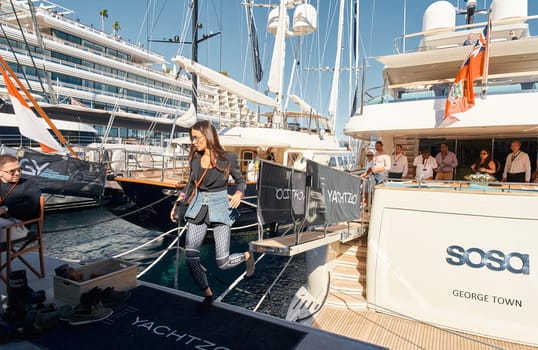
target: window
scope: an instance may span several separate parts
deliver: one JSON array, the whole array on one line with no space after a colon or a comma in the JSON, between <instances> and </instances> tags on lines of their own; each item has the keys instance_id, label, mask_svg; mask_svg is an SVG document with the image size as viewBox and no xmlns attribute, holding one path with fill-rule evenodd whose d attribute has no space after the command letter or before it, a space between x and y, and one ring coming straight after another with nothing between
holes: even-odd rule
<instances>
[{"instance_id":1,"label":"window","mask_svg":"<svg viewBox=\"0 0 538 350\"><path fill-rule=\"evenodd\" d=\"M337 165L337 161L335 157L330 157L328 162L328 166L331 167L336 167Z\"/></svg>"}]
</instances>

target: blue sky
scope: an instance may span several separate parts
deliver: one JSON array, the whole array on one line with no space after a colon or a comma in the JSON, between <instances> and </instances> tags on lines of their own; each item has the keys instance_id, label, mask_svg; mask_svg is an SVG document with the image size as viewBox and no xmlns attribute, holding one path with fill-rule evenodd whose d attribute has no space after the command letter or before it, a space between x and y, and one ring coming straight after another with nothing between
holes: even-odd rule
<instances>
[{"instance_id":1,"label":"blue sky","mask_svg":"<svg viewBox=\"0 0 538 350\"><path fill-rule=\"evenodd\" d=\"M90 1L72 0L58 0L56 3L76 12L70 17L77 18L83 23L101 28L100 10L107 9L109 18L105 20L105 31L111 33L113 21L118 21L121 28L118 34L133 42L139 42L164 56L168 60L180 51L182 55L190 57L190 45L180 48L175 44L148 42L183 34L189 1L181 0L94 0ZM213 69L227 72L233 78L253 87L253 76L249 54L245 12L240 0L199 0L199 22L203 24L199 34L221 31L221 35L200 44L199 51L199 62ZM296 51L299 63L292 92L304 99L322 114L327 115L332 77L332 72L312 70L317 67L333 67L335 61L338 0L309 0L312 5L319 8L318 17L318 34L305 37L300 44L297 39L287 39L287 73ZM362 0L360 4L360 57L370 57L394 53L394 38L404 33L404 3L407 11L406 34L421 31L423 11L434 1L430 0ZM263 8L254 8L265 78L258 88L264 92L269 71L274 37L265 30L268 10ZM341 133L350 111L349 73L343 72L340 79L337 126L337 133ZM367 87L381 86L382 82L380 65L374 59L368 59L367 78ZM348 39L349 31L346 26L342 54L342 67L349 67ZM529 14L538 14L538 1L530 0L528 6ZM466 6L464 0L450 0L452 4L461 8ZM406 45L408 49L417 46L416 42L408 41ZM464 16L457 16L457 24L463 24ZM298 110L290 100L289 110ZM486 20L483 16L478 15L475 21ZM478 0L479 7L483 6L485 0ZM187 36L190 41L190 23ZM277 0L264 2L277 4Z\"/></svg>"}]
</instances>

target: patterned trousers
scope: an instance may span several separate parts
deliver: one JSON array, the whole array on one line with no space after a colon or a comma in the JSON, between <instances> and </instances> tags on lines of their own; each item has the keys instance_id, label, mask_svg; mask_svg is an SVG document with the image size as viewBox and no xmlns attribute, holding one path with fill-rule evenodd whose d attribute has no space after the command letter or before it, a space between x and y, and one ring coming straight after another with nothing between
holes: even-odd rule
<instances>
[{"instance_id":1,"label":"patterned trousers","mask_svg":"<svg viewBox=\"0 0 538 350\"><path fill-rule=\"evenodd\" d=\"M207 225L204 223L196 225L189 222L186 237L185 252L187 265L190 273L195 282L202 291L206 290L209 287L206 274L201 265L200 260L200 249L207 232ZM230 246L231 230L229 225L215 225L213 230L215 245L216 262L218 267L223 270L235 267L246 260L243 253L237 253L230 255L229 250Z\"/></svg>"}]
</instances>

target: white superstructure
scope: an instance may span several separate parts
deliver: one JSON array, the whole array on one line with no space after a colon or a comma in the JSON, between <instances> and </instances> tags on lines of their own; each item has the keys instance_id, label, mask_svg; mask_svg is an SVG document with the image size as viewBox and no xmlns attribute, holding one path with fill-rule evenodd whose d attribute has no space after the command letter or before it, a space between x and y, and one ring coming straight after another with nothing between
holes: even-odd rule
<instances>
[{"instance_id":1,"label":"white superstructure","mask_svg":"<svg viewBox=\"0 0 538 350\"><path fill-rule=\"evenodd\" d=\"M191 81L183 74L177 74L173 66L161 55L145 48L140 44L132 43L116 35L106 33L69 17L72 11L47 1L33 2L34 17L27 1L13 1L17 12L13 12L9 1L1 1L0 14L0 53L33 94L43 97L42 107L74 105L91 110L118 111L118 118L127 121L145 116L148 126L152 121L158 125L156 129L166 134L171 128L171 121L177 116L176 126L185 128L191 125L181 120L191 104ZM201 80L198 93L198 117L215 121L224 125L231 125L238 122L247 123L254 119L254 114L249 111L245 100ZM75 109L66 109L51 115L55 119L74 120L75 116L88 114ZM86 121L93 124L107 125L110 113ZM4 85L0 79L0 95L6 100Z\"/></svg>"},{"instance_id":2,"label":"white superstructure","mask_svg":"<svg viewBox=\"0 0 538 350\"><path fill-rule=\"evenodd\" d=\"M433 154L437 153L440 142L448 142L450 150L457 153L461 164L456 171L456 178L461 179L469 172L462 168L468 168L477 158L476 148L487 147L491 149L493 157L504 165L504 159L510 151L510 140L519 138L524 144L523 149L529 153L534 171L536 160L536 149L538 134L538 115L534 106L538 97L538 37L531 35L530 25L535 24L537 16L527 16L527 0L511 1L495 0L491 4L493 24L490 52L487 97L480 98L480 78L475 84L475 106L466 112L454 115L460 120L447 127L442 127L447 94L461 65L473 46L462 46L469 33L473 33L475 41L486 24L486 16L476 17L481 23L456 26L454 13L445 10L445 6L453 6L447 1L434 2L427 10L423 22L423 32L405 35L406 40L420 38L419 46L408 51L375 58L383 64L383 91L375 98L365 102L362 114L355 115L344 127L344 134L365 140L384 140L385 145L400 143L410 159L419 154L420 148L430 148ZM511 40L509 32L513 32L520 40Z\"/></svg>"}]
</instances>

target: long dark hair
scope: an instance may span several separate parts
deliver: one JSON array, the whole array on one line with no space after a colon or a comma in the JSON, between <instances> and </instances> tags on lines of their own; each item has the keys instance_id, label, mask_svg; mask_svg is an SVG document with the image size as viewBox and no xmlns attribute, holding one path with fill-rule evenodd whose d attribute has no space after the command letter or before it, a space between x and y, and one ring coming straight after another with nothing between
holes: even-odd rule
<instances>
[{"instance_id":1,"label":"long dark hair","mask_svg":"<svg viewBox=\"0 0 538 350\"><path fill-rule=\"evenodd\" d=\"M477 161L475 163L475 170L477 170L482 167L489 169L489 164L491 160L492 160L490 151L488 149L484 148L483 147L480 151L480 153L483 152L487 152L488 155L486 159L482 162L482 158L479 157Z\"/></svg>"},{"instance_id":2,"label":"long dark hair","mask_svg":"<svg viewBox=\"0 0 538 350\"><path fill-rule=\"evenodd\" d=\"M196 130L200 132L205 138L206 142L206 146L210 151L210 160L211 166L225 172L227 175L229 171L229 162L225 169L220 169L217 165L217 160L228 160L226 153L220 142L217 132L215 128L208 120L202 120L195 123L190 129L189 134L192 139L192 130ZM189 157L189 164L199 152L197 152L196 147L191 147Z\"/></svg>"}]
</instances>

